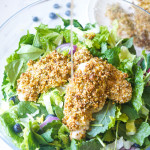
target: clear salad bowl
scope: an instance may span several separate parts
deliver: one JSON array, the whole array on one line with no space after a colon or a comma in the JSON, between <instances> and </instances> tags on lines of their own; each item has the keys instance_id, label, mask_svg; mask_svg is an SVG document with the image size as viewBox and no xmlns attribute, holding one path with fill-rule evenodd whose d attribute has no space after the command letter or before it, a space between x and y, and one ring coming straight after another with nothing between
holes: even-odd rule
<instances>
[{"instance_id":1,"label":"clear salad bowl","mask_svg":"<svg viewBox=\"0 0 150 150\"><path fill-rule=\"evenodd\" d=\"M141 50L146 49L148 53L150 49L150 16L149 12L140 7L143 4L136 3L134 4L125 0L81 0L74 0L74 10L73 14L75 19L78 19L80 23L84 25L89 22L93 23L97 22L100 25L105 25L109 27L107 28L112 28L112 26L115 22L118 26L118 35L124 38L128 38L132 37L136 47L137 55L141 55ZM1 66L0 73L0 83L2 83L3 77L4 66L6 65L6 58L18 47L18 43L20 39L20 37L26 34L29 29L29 33L35 33L34 27L38 26L41 23L47 24L51 27L55 27L57 25L64 25L60 18L55 19L53 20L49 18L49 13L52 12L58 13L60 15L65 18L71 18L67 16L66 17L65 12L69 8L66 8L66 3L70 1L67 0L40 0L26 7L19 11L11 17L5 22L4 22L0 28L0 42L1 40L0 49L0 62ZM2 127L0 127L0 137L13 149L17 149L11 141L11 140L4 132ZM60 4L61 7L58 9L54 9L53 6L56 2ZM33 22L33 17L38 15L39 21L37 22ZM3 97L0 91L0 102ZM5 106L0 106L4 109Z\"/></svg>"}]
</instances>

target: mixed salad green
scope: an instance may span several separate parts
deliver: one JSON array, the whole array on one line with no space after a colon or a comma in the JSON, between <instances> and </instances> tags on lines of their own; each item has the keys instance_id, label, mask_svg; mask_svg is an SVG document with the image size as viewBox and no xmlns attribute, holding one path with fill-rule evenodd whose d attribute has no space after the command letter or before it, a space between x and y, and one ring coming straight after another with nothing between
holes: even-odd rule
<instances>
[{"instance_id":1,"label":"mixed salad green","mask_svg":"<svg viewBox=\"0 0 150 150\"><path fill-rule=\"evenodd\" d=\"M133 38L127 39L122 39L117 36L117 22L114 23L114 27L110 32L106 26L99 27L95 24L88 23L84 28L77 20L73 21L74 28L73 29L73 44L81 48L86 47L94 57L101 57L122 71L128 73L129 77L127 79L132 85L133 93L132 98L128 103L122 104L113 104L109 99L108 102L100 112L94 114L95 121L91 122L90 129L87 133L86 138L79 141L74 139L70 140L68 128L62 123L65 91L65 86L51 89L46 93L40 95L37 102L21 101L17 98L16 86L17 80L23 72L25 72L27 68L27 63L30 59L36 61L42 56L44 56L51 51L55 50L59 45L66 43L70 43L70 20L66 20L62 18L65 27L57 26L54 28L50 28L46 25L42 24L38 27L36 27L36 34L31 34L27 31L27 35L22 36L19 42L18 49L7 58L7 64L5 67L4 76L2 86L2 92L4 97L1 102L0 115L0 119L2 127L7 135L9 136L18 148L25 150L63 150L91 150L107 149L112 150L124 148L129 150L132 145L144 149L150 145L150 116L149 118L150 104L150 54L146 54L144 49L141 57L137 57L135 49L133 45ZM95 37L92 39L85 38L85 34L95 33ZM67 49L62 51L58 49L58 51L64 55L68 55L69 51ZM52 118L47 122L47 116Z\"/></svg>"}]
</instances>

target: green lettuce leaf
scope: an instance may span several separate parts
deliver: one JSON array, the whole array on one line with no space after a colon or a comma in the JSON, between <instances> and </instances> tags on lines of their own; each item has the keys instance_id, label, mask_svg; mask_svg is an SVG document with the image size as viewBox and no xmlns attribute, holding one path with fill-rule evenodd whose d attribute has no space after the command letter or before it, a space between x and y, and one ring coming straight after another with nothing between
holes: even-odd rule
<instances>
[{"instance_id":1,"label":"green lettuce leaf","mask_svg":"<svg viewBox=\"0 0 150 150\"><path fill-rule=\"evenodd\" d=\"M44 133L40 135L43 137L49 144L49 142L53 142L55 140L51 137L52 131L53 133L53 128L52 128L48 130Z\"/></svg>"},{"instance_id":2,"label":"green lettuce leaf","mask_svg":"<svg viewBox=\"0 0 150 150\"><path fill-rule=\"evenodd\" d=\"M127 37L127 39L123 39L122 42L121 46L124 46L128 48L130 53L134 55L136 55L136 51L134 47L133 40L133 38L128 39Z\"/></svg>"},{"instance_id":3,"label":"green lettuce leaf","mask_svg":"<svg viewBox=\"0 0 150 150\"><path fill-rule=\"evenodd\" d=\"M142 62L140 64L142 68L142 71L143 69L145 73L150 67L150 53L148 54L147 55L144 49L142 52L142 54L144 58Z\"/></svg>"},{"instance_id":4,"label":"green lettuce leaf","mask_svg":"<svg viewBox=\"0 0 150 150\"><path fill-rule=\"evenodd\" d=\"M18 49L7 58L7 63L10 63L15 60L20 58L18 54L17 53L18 50L21 46L21 44L27 44L32 45L34 37L34 35L29 33L29 32L26 33L28 34L21 37L19 42Z\"/></svg>"},{"instance_id":5,"label":"green lettuce leaf","mask_svg":"<svg viewBox=\"0 0 150 150\"><path fill-rule=\"evenodd\" d=\"M105 26L100 26L100 33L99 34L95 34L97 35L93 38L92 43L93 41L93 47L97 49L100 49L101 45L103 42L107 42L108 39L110 34L107 27Z\"/></svg>"},{"instance_id":6,"label":"green lettuce leaf","mask_svg":"<svg viewBox=\"0 0 150 150\"><path fill-rule=\"evenodd\" d=\"M50 51L54 50L57 46L61 44L63 40L63 36L60 33L56 27L56 29L48 28L48 25L41 24L40 26L35 28L37 30L36 35L34 39L33 46L40 48L46 51Z\"/></svg>"},{"instance_id":7,"label":"green lettuce leaf","mask_svg":"<svg viewBox=\"0 0 150 150\"><path fill-rule=\"evenodd\" d=\"M102 110L97 113L93 114L93 119L94 117L95 121L91 122L91 126L89 131L87 133L90 137L94 137L98 134L100 133L104 133L107 129L108 131L109 124L111 121L110 117L115 117L116 106L110 102L108 104L104 106Z\"/></svg>"},{"instance_id":8,"label":"green lettuce leaf","mask_svg":"<svg viewBox=\"0 0 150 150\"><path fill-rule=\"evenodd\" d=\"M68 128L66 127L68 126L62 125L59 130L58 133L58 137L62 142L65 147L69 147L70 141L69 134L70 132Z\"/></svg>"},{"instance_id":9,"label":"green lettuce leaf","mask_svg":"<svg viewBox=\"0 0 150 150\"><path fill-rule=\"evenodd\" d=\"M65 43L71 43L70 39L71 41L71 31L66 29L67 30L61 31L61 32L65 40ZM76 33L74 31L73 34L73 43L74 45L78 43L78 38Z\"/></svg>"},{"instance_id":10,"label":"green lettuce leaf","mask_svg":"<svg viewBox=\"0 0 150 150\"><path fill-rule=\"evenodd\" d=\"M96 24L87 23L84 28L84 31L91 30L91 29L96 27Z\"/></svg>"},{"instance_id":11,"label":"green lettuce leaf","mask_svg":"<svg viewBox=\"0 0 150 150\"><path fill-rule=\"evenodd\" d=\"M17 54L19 54L19 57L22 58L23 58L27 61L31 60L35 60L39 58L45 51L41 49L35 47L31 45L22 45L18 51L17 50Z\"/></svg>"},{"instance_id":12,"label":"green lettuce leaf","mask_svg":"<svg viewBox=\"0 0 150 150\"><path fill-rule=\"evenodd\" d=\"M128 136L128 139L133 142L140 145L141 147L143 145L144 141L144 139L150 135L150 127L148 123L145 122L144 121L138 129L135 135L131 136Z\"/></svg>"},{"instance_id":13,"label":"green lettuce leaf","mask_svg":"<svg viewBox=\"0 0 150 150\"><path fill-rule=\"evenodd\" d=\"M55 106L55 113L57 117L58 117L61 121L64 116L63 112L63 108L58 107L60 106Z\"/></svg>"},{"instance_id":14,"label":"green lettuce leaf","mask_svg":"<svg viewBox=\"0 0 150 150\"><path fill-rule=\"evenodd\" d=\"M136 64L133 69L133 70L135 74L134 80L133 91L132 98L131 100L134 107L136 111L139 111L142 105L142 96L144 88L143 73L142 69L138 66Z\"/></svg>"},{"instance_id":15,"label":"green lettuce leaf","mask_svg":"<svg viewBox=\"0 0 150 150\"><path fill-rule=\"evenodd\" d=\"M16 80L17 80L19 75L22 73L22 69L24 65L25 61L24 59L19 59L15 60L5 66L5 71L9 79L9 82L14 86L16 84Z\"/></svg>"},{"instance_id":16,"label":"green lettuce leaf","mask_svg":"<svg viewBox=\"0 0 150 150\"><path fill-rule=\"evenodd\" d=\"M29 123L25 128L23 131L23 134L24 140L21 145L20 148L23 150L34 150L38 148L39 148L39 144L34 137L34 136L31 130L32 123L30 121Z\"/></svg>"},{"instance_id":17,"label":"green lettuce leaf","mask_svg":"<svg viewBox=\"0 0 150 150\"><path fill-rule=\"evenodd\" d=\"M147 109L148 107L150 111L150 86L146 86L144 89L144 91L142 97L144 100L145 105L146 103Z\"/></svg>"}]
</instances>

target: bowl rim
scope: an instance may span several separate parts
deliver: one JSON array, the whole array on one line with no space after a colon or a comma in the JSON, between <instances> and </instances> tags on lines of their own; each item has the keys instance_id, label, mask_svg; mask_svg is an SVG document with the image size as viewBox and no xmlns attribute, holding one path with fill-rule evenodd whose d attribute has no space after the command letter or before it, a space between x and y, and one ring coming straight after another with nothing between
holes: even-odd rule
<instances>
[{"instance_id":1,"label":"bowl rim","mask_svg":"<svg viewBox=\"0 0 150 150\"><path fill-rule=\"evenodd\" d=\"M40 3L48 1L52 1L50 0L38 0L24 7L12 15L7 19L0 25L0 30L4 29L2 28L6 26L4 25L8 25L6 24L8 23L16 16L20 13L22 12L28 8L29 8ZM138 8L139 9L140 9L146 13L150 15L150 13L141 7L133 3L128 1L129 0L121 0L119 1L123 1L132 5Z\"/></svg>"}]
</instances>

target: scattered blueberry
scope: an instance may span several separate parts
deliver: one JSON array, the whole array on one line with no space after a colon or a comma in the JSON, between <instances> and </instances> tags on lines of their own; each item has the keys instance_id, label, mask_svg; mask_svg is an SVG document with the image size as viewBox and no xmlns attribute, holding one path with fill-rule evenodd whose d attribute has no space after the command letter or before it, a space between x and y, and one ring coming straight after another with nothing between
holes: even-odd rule
<instances>
[{"instance_id":1,"label":"scattered blueberry","mask_svg":"<svg viewBox=\"0 0 150 150\"><path fill-rule=\"evenodd\" d=\"M51 114L50 114L46 116L45 120L49 117L57 117L55 115Z\"/></svg>"},{"instance_id":2,"label":"scattered blueberry","mask_svg":"<svg viewBox=\"0 0 150 150\"><path fill-rule=\"evenodd\" d=\"M14 126L14 130L16 133L20 133L22 131L21 127L19 123L16 123Z\"/></svg>"},{"instance_id":3,"label":"scattered blueberry","mask_svg":"<svg viewBox=\"0 0 150 150\"><path fill-rule=\"evenodd\" d=\"M53 5L54 9L55 7L56 9L60 7L59 4L58 5L57 3Z\"/></svg>"},{"instance_id":4,"label":"scattered blueberry","mask_svg":"<svg viewBox=\"0 0 150 150\"><path fill-rule=\"evenodd\" d=\"M34 18L33 16L33 21L36 22L40 21L39 20L39 19L36 15Z\"/></svg>"},{"instance_id":5,"label":"scattered blueberry","mask_svg":"<svg viewBox=\"0 0 150 150\"><path fill-rule=\"evenodd\" d=\"M69 2L65 5L69 8L71 7L71 3Z\"/></svg>"},{"instance_id":6,"label":"scattered blueberry","mask_svg":"<svg viewBox=\"0 0 150 150\"><path fill-rule=\"evenodd\" d=\"M9 101L13 101L15 103L16 96L13 96L9 98Z\"/></svg>"},{"instance_id":7,"label":"scattered blueberry","mask_svg":"<svg viewBox=\"0 0 150 150\"><path fill-rule=\"evenodd\" d=\"M56 19L57 17L58 16L54 13L52 11L49 15L50 18L52 19Z\"/></svg>"},{"instance_id":8,"label":"scattered blueberry","mask_svg":"<svg viewBox=\"0 0 150 150\"><path fill-rule=\"evenodd\" d=\"M71 15L71 11L69 10L68 9L65 13L65 15L70 16Z\"/></svg>"},{"instance_id":9,"label":"scattered blueberry","mask_svg":"<svg viewBox=\"0 0 150 150\"><path fill-rule=\"evenodd\" d=\"M135 143L132 145L137 148L138 148L140 147L141 146Z\"/></svg>"}]
</instances>

